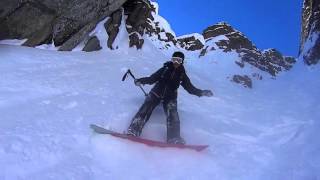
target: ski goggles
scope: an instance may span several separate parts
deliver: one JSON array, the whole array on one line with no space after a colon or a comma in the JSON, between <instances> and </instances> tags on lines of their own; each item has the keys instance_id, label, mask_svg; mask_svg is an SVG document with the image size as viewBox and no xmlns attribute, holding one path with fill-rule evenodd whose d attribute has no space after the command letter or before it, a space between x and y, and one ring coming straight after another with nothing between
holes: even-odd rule
<instances>
[{"instance_id":1,"label":"ski goggles","mask_svg":"<svg viewBox=\"0 0 320 180\"><path fill-rule=\"evenodd\" d=\"M183 63L183 59L179 57L172 57L171 61L172 59L172 62L176 63L181 64Z\"/></svg>"}]
</instances>

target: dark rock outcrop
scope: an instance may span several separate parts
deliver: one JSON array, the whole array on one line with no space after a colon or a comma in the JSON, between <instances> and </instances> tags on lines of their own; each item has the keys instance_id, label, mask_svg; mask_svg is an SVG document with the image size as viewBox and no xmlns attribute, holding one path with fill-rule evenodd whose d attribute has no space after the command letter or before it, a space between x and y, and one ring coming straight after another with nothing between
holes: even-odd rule
<instances>
[{"instance_id":1,"label":"dark rock outcrop","mask_svg":"<svg viewBox=\"0 0 320 180\"><path fill-rule=\"evenodd\" d=\"M320 59L320 0L305 0L304 3L302 11L303 11L302 18L302 26L301 31L300 48L299 55L303 57L305 63L309 65L315 64L319 63ZM311 44L311 41L313 45L309 45Z\"/></svg>"},{"instance_id":2,"label":"dark rock outcrop","mask_svg":"<svg viewBox=\"0 0 320 180\"><path fill-rule=\"evenodd\" d=\"M122 17L122 9L118 9L120 10L115 11L110 17L104 25L105 28L108 35L107 45L110 49L114 49L112 45L116 38L119 32L119 28L121 23Z\"/></svg>"},{"instance_id":3,"label":"dark rock outcrop","mask_svg":"<svg viewBox=\"0 0 320 180\"><path fill-rule=\"evenodd\" d=\"M65 42L59 50L68 50L72 49L84 39L88 36L88 35L95 27L97 23L121 7L125 0L111 0L107 1L103 0L74 0L78 2L73 6L65 11L62 16L58 17L58 23L54 27L53 36L55 44L58 46ZM73 38L68 36L76 36Z\"/></svg>"},{"instance_id":4,"label":"dark rock outcrop","mask_svg":"<svg viewBox=\"0 0 320 180\"><path fill-rule=\"evenodd\" d=\"M55 11L48 8L42 4L38 4L34 2L27 2L21 3L17 2L16 7L11 9L10 13L5 13L0 23L0 39L28 39L28 41L24 44L29 46L33 46L48 42L52 36L52 32L51 30L55 16Z\"/></svg>"},{"instance_id":5,"label":"dark rock outcrop","mask_svg":"<svg viewBox=\"0 0 320 180\"><path fill-rule=\"evenodd\" d=\"M183 48L190 51L193 51L202 49L204 46L204 44L198 39L193 35L191 35L189 36L181 38L178 38L177 40L179 45Z\"/></svg>"},{"instance_id":6,"label":"dark rock outcrop","mask_svg":"<svg viewBox=\"0 0 320 180\"><path fill-rule=\"evenodd\" d=\"M95 27L97 23L121 7L126 0L45 0L41 1L37 0L3 0L0 4L0 39L23 39L27 38L29 40L24 44L31 47L45 43L50 43L53 39L55 46L61 46L60 50L71 50L83 40L88 37L88 35Z\"/></svg>"},{"instance_id":7,"label":"dark rock outcrop","mask_svg":"<svg viewBox=\"0 0 320 180\"><path fill-rule=\"evenodd\" d=\"M234 75L231 81L235 82L236 83L240 84L247 88L252 88L252 80L246 75L242 76L240 75Z\"/></svg>"},{"instance_id":8,"label":"dark rock outcrop","mask_svg":"<svg viewBox=\"0 0 320 180\"><path fill-rule=\"evenodd\" d=\"M0 3L0 22L1 22L8 16L16 10L20 5L20 0L1 0Z\"/></svg>"},{"instance_id":9,"label":"dark rock outcrop","mask_svg":"<svg viewBox=\"0 0 320 180\"><path fill-rule=\"evenodd\" d=\"M144 35L152 36L156 37L160 41L165 43L164 48L168 48L172 42L175 46L177 42L174 35L169 32L167 32L164 28L160 26L153 16L153 14L156 14L156 10L150 1L146 0L131 0L126 2L123 6L124 10L124 14L127 15L126 24L126 28L128 32L129 36L129 46L134 48L134 45L137 49L141 49L144 43Z\"/></svg>"},{"instance_id":10,"label":"dark rock outcrop","mask_svg":"<svg viewBox=\"0 0 320 180\"><path fill-rule=\"evenodd\" d=\"M240 32L236 30L230 25L224 22L214 25L209 27L203 31L203 35L205 40L207 42L216 37L220 36L224 36L227 38L218 41L216 43L219 48L225 50L223 51L227 52L234 50L238 50L239 51L243 49L251 50L255 50L257 49L253 43L244 35Z\"/></svg>"},{"instance_id":11,"label":"dark rock outcrop","mask_svg":"<svg viewBox=\"0 0 320 180\"><path fill-rule=\"evenodd\" d=\"M81 50L88 52L97 51L103 48L100 46L100 42L98 38L95 36L91 36L93 37L90 37L88 41L87 40L85 47Z\"/></svg>"},{"instance_id":12,"label":"dark rock outcrop","mask_svg":"<svg viewBox=\"0 0 320 180\"><path fill-rule=\"evenodd\" d=\"M280 52L275 49L271 49L261 52L257 50L251 51L244 51L247 53L243 53L242 57L242 61L250 64L261 70L266 72L273 76L275 76L279 73L283 71L287 71L291 69L296 61L295 58L291 57L283 56Z\"/></svg>"},{"instance_id":13,"label":"dark rock outcrop","mask_svg":"<svg viewBox=\"0 0 320 180\"><path fill-rule=\"evenodd\" d=\"M129 46L131 47L136 46L137 49L141 49L144 43L144 39L142 37L148 25L148 19L152 19L152 14L150 13L154 10L153 7L149 1L139 0L136 0L132 1L127 1L124 5L125 15L129 16L128 17L126 21L126 28L129 34Z\"/></svg>"},{"instance_id":14,"label":"dark rock outcrop","mask_svg":"<svg viewBox=\"0 0 320 180\"><path fill-rule=\"evenodd\" d=\"M229 40L222 40L218 42L217 43L218 46L226 52L233 50L238 50L243 48L246 49L256 49L255 45L244 35L240 32L236 30L231 26L228 24L224 22L211 26L204 30L203 35L206 40L222 35L226 36Z\"/></svg>"},{"instance_id":15,"label":"dark rock outcrop","mask_svg":"<svg viewBox=\"0 0 320 180\"><path fill-rule=\"evenodd\" d=\"M82 28L76 33L71 36L73 37L71 37L65 42L63 44L59 49L59 51L71 51L73 49L81 42L86 38L87 38L89 34L95 27L98 22L99 21L93 21L86 25Z\"/></svg>"}]
</instances>

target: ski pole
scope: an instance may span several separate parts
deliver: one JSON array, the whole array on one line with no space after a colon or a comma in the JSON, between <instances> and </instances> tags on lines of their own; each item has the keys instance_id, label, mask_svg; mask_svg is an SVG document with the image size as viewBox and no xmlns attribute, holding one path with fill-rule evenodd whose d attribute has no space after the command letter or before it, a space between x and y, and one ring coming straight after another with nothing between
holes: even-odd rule
<instances>
[{"instance_id":1,"label":"ski pole","mask_svg":"<svg viewBox=\"0 0 320 180\"><path fill-rule=\"evenodd\" d=\"M128 74L135 80L137 80L133 74L132 73L130 69L128 69L128 70L124 75L122 79L123 82L126 78ZM141 85L139 85L140 88L143 92L146 97L148 95L145 91Z\"/></svg>"}]
</instances>

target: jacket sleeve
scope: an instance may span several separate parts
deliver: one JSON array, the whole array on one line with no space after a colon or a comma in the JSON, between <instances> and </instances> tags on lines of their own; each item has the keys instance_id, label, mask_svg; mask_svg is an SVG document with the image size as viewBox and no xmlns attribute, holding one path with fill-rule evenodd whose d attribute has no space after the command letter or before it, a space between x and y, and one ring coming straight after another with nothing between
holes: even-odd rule
<instances>
[{"instance_id":1,"label":"jacket sleeve","mask_svg":"<svg viewBox=\"0 0 320 180\"><path fill-rule=\"evenodd\" d=\"M191 94L201 97L202 95L202 90L199 89L194 86L191 82L188 76L185 74L184 76L181 84L186 91Z\"/></svg>"},{"instance_id":2,"label":"jacket sleeve","mask_svg":"<svg viewBox=\"0 0 320 180\"><path fill-rule=\"evenodd\" d=\"M162 67L150 76L148 77L144 77L137 80L143 84L149 84L149 85L153 84L159 80L163 72L165 67Z\"/></svg>"}]
</instances>

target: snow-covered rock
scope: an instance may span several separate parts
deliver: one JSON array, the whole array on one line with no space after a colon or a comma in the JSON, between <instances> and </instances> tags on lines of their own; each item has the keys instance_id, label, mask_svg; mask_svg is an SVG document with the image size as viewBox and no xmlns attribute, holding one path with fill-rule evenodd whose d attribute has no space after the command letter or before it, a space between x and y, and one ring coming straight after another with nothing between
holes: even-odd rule
<instances>
[{"instance_id":1,"label":"snow-covered rock","mask_svg":"<svg viewBox=\"0 0 320 180\"><path fill-rule=\"evenodd\" d=\"M205 40L203 36L203 35L196 33L192 33L194 34L184 35L176 38L178 42L180 47L185 49L191 51L199 50L203 48L205 44Z\"/></svg>"}]
</instances>

